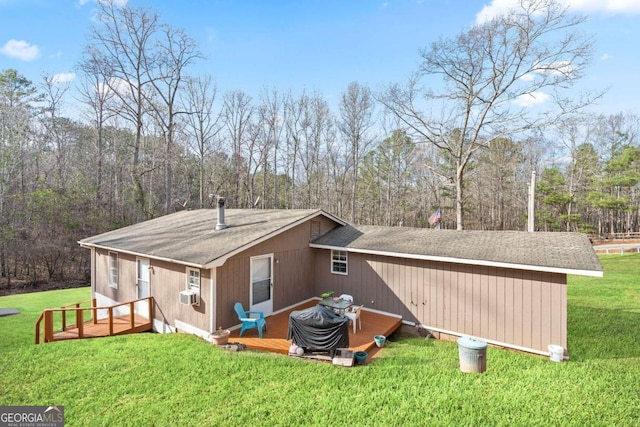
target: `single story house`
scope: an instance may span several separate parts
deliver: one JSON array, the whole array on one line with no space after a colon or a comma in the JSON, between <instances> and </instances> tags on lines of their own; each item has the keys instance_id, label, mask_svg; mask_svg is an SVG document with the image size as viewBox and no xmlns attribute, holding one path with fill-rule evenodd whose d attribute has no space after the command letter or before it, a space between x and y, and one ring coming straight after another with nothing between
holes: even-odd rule
<instances>
[{"instance_id":1,"label":"single story house","mask_svg":"<svg viewBox=\"0 0 640 427\"><path fill-rule=\"evenodd\" d=\"M249 310L260 310L267 316L314 298L329 290L353 295L356 302L369 310L401 316L404 323L453 336L470 335L484 339L493 344L548 355L547 345L554 344L567 348L567 274L602 276L602 267L586 236L578 233L546 233L436 230L399 227L355 226L322 210L284 210L224 209L223 203L216 209L182 211L81 240L80 245L91 250L91 285L98 305L108 305L150 296L156 301L153 316L154 330L159 332L184 331L206 337L219 327L228 328L240 324L232 305L239 300ZM135 308L145 315L146 307Z\"/></svg>"}]
</instances>

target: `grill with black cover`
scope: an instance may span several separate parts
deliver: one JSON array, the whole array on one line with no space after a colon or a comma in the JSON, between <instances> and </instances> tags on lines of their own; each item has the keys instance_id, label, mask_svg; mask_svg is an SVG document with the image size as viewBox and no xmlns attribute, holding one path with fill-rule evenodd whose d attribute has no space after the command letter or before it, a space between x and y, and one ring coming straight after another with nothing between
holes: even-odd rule
<instances>
[{"instance_id":1,"label":"grill with black cover","mask_svg":"<svg viewBox=\"0 0 640 427\"><path fill-rule=\"evenodd\" d=\"M311 351L328 351L333 356L337 348L349 348L349 339L348 318L340 316L330 309L318 305L307 309L299 311L293 311L289 317L289 323L287 339L292 340L297 345Z\"/></svg>"}]
</instances>

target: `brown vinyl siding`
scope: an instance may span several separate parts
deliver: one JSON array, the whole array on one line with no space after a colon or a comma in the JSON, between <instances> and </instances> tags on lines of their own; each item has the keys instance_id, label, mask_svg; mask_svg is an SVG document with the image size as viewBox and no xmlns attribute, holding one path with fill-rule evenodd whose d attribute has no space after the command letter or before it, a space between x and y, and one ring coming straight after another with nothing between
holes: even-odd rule
<instances>
[{"instance_id":1,"label":"brown vinyl siding","mask_svg":"<svg viewBox=\"0 0 640 427\"><path fill-rule=\"evenodd\" d=\"M209 331L209 318L207 309L209 304L211 284L209 270L200 270L201 276L201 293L200 304L196 306L183 305L179 303L179 292L186 289L186 266L150 259L150 266L154 268L149 277L150 294L154 297L155 304L154 311L154 318L165 322L174 327L176 319L182 321L205 331ZM123 302L137 299L136 283L137 279L137 257L129 254L118 253L118 289L111 288L108 283L109 261L108 251L96 249L95 283L97 292L115 301Z\"/></svg>"},{"instance_id":2,"label":"brown vinyl siding","mask_svg":"<svg viewBox=\"0 0 640 427\"><path fill-rule=\"evenodd\" d=\"M210 324L211 278L210 270L200 268L200 301L198 305L185 305L179 303L179 293L187 289L187 266L151 259L150 264L153 268L153 273L150 274L150 283L151 295L156 300L155 318L165 322L174 327L176 319L210 333Z\"/></svg>"},{"instance_id":3,"label":"brown vinyl siding","mask_svg":"<svg viewBox=\"0 0 640 427\"><path fill-rule=\"evenodd\" d=\"M233 310L233 304L236 302L241 302L246 310L249 310L249 302L250 298L249 291L250 262L249 258L240 254L228 260L223 266L216 269L216 325L226 328L234 325L238 323L238 319Z\"/></svg>"},{"instance_id":4,"label":"brown vinyl siding","mask_svg":"<svg viewBox=\"0 0 640 427\"><path fill-rule=\"evenodd\" d=\"M154 268L150 275L150 291L155 300L154 317L174 327L176 319L210 333L211 297L211 273L216 274L216 326L230 327L237 324L238 320L233 308L235 301L241 301L247 310L249 303L250 260L251 256L274 254L273 273L273 293L274 311L299 303L314 296L314 251L309 247L312 231L324 234L337 226L336 222L323 216L318 216L232 257L221 267L212 270L201 269L200 304L193 306L179 304L179 292L186 289L187 267L180 264L150 259L150 266ZM136 299L137 261L136 256L118 252L118 289L111 288L108 283L109 261L109 251L95 248L95 291L115 301L123 302Z\"/></svg>"},{"instance_id":5,"label":"brown vinyl siding","mask_svg":"<svg viewBox=\"0 0 640 427\"><path fill-rule=\"evenodd\" d=\"M95 268L96 272L95 283L96 291L101 294L113 300L121 302L133 300L136 298L136 287L135 289L137 274L135 256L118 253L118 287L114 288L109 285L109 252L116 253L116 251L108 251L100 249L96 249Z\"/></svg>"},{"instance_id":6,"label":"brown vinyl siding","mask_svg":"<svg viewBox=\"0 0 640 427\"><path fill-rule=\"evenodd\" d=\"M309 247L312 233L312 221L320 221L320 232L323 234L334 228L337 224L329 219L321 216L305 222L289 230L234 256L227 260L223 266L216 269L217 288L216 299L217 308L216 315L216 324L223 327L228 327L238 324L237 316L233 310L233 304L238 301L242 303L245 309L249 310L250 268L250 258L254 256L273 254L273 310L277 311L315 296L315 275L314 250Z\"/></svg>"},{"instance_id":7,"label":"brown vinyl siding","mask_svg":"<svg viewBox=\"0 0 640 427\"><path fill-rule=\"evenodd\" d=\"M321 210L284 210L232 209L226 211L227 229L215 232L215 210L201 209L172 214L81 240L81 246L92 249L92 283L94 291L110 300L121 302L136 299L136 257L128 254L145 254L153 268L150 278L150 293L155 299L154 317L174 327L178 320L205 332L217 327L231 327L239 323L232 306L238 300L249 309L251 257L273 255L273 310L278 312L329 290L352 294L357 302L375 310L398 314L406 320L452 335L472 335L514 347L546 353L548 344L566 345L566 273L602 276L602 267L586 236L576 233L544 233L432 230L401 227L353 226ZM184 306L179 303L179 292L186 289L187 269L184 264L201 266L200 305ZM331 248L347 252L347 274L331 274ZM118 289L109 287L109 251L118 253ZM450 260L457 262L429 261L414 258ZM519 266L515 270L496 266ZM389 255L365 255L360 252Z\"/></svg>"},{"instance_id":8,"label":"brown vinyl siding","mask_svg":"<svg viewBox=\"0 0 640 427\"><path fill-rule=\"evenodd\" d=\"M349 274L345 276L330 273L330 250L316 249L316 294L333 289L337 294L346 293L352 294L356 302L377 310L398 314L405 320L461 335L470 335L515 346L546 352L548 343L566 347L566 276L562 274L408 259L353 253L349 253Z\"/></svg>"}]
</instances>

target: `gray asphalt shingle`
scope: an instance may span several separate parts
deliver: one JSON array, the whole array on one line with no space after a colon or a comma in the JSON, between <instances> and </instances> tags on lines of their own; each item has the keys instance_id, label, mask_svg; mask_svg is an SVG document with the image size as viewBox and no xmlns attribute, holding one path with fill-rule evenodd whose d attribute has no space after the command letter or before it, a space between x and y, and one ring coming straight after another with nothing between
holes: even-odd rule
<instances>
[{"instance_id":1,"label":"gray asphalt shingle","mask_svg":"<svg viewBox=\"0 0 640 427\"><path fill-rule=\"evenodd\" d=\"M403 254L412 254L430 257L449 258L542 267L602 272L602 266L589 241L587 236L579 233L553 232L487 231L468 231L422 229L407 227L354 226L349 225L332 231L314 240L312 244L354 250Z\"/></svg>"},{"instance_id":2,"label":"gray asphalt shingle","mask_svg":"<svg viewBox=\"0 0 640 427\"><path fill-rule=\"evenodd\" d=\"M321 210L279 210L225 209L225 222L229 227L216 232L217 209L198 209L200 210L183 211L150 220L81 240L81 244L97 246L160 258L168 259L196 265L204 265L264 237L276 233L294 223L322 214Z\"/></svg>"},{"instance_id":3,"label":"gray asphalt shingle","mask_svg":"<svg viewBox=\"0 0 640 427\"><path fill-rule=\"evenodd\" d=\"M471 231L437 230L401 227L360 226L347 225L336 228L313 241L314 245L341 248L357 251L383 252L388 254L415 255L433 258L442 258L586 271L602 272L602 267L587 237L580 233L542 232L531 233L514 231ZM226 209L225 217L228 228L216 232L217 214L216 209L200 209L175 213L81 240L80 245L95 246L158 258L173 260L187 264L203 266L239 249L248 247L266 237L273 236L291 226L322 214L335 218L321 210L295 210Z\"/></svg>"}]
</instances>

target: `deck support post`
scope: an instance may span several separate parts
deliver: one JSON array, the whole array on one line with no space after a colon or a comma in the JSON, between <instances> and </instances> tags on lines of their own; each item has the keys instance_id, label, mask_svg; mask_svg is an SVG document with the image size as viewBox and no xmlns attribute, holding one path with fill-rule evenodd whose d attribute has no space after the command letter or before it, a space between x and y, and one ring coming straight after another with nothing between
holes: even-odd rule
<instances>
[{"instance_id":1,"label":"deck support post","mask_svg":"<svg viewBox=\"0 0 640 427\"><path fill-rule=\"evenodd\" d=\"M132 330L135 326L135 302L129 302L129 318L130 328L132 328Z\"/></svg>"},{"instance_id":2,"label":"deck support post","mask_svg":"<svg viewBox=\"0 0 640 427\"><path fill-rule=\"evenodd\" d=\"M98 320L97 319L97 309L96 311L97 302L96 298L93 298L92 301L92 311L93 323L94 325L97 324Z\"/></svg>"},{"instance_id":3,"label":"deck support post","mask_svg":"<svg viewBox=\"0 0 640 427\"><path fill-rule=\"evenodd\" d=\"M35 332L35 343L36 345L40 344L40 319L42 319L42 314L40 318L36 323Z\"/></svg>"},{"instance_id":4,"label":"deck support post","mask_svg":"<svg viewBox=\"0 0 640 427\"><path fill-rule=\"evenodd\" d=\"M109 306L111 307L108 307L108 335L111 336L113 335L113 306Z\"/></svg>"},{"instance_id":5,"label":"deck support post","mask_svg":"<svg viewBox=\"0 0 640 427\"><path fill-rule=\"evenodd\" d=\"M78 334L79 338L83 338L84 336L84 331L83 326L84 328L83 313L83 309L80 308L76 308L76 326L78 329Z\"/></svg>"},{"instance_id":6,"label":"deck support post","mask_svg":"<svg viewBox=\"0 0 640 427\"><path fill-rule=\"evenodd\" d=\"M52 342L53 340L53 311L51 310L45 310L44 315L44 324L45 342Z\"/></svg>"}]
</instances>

